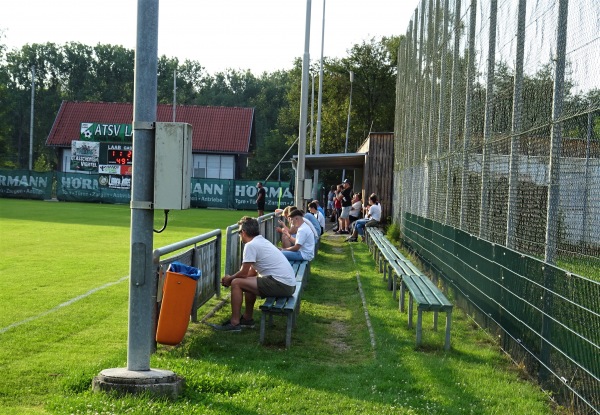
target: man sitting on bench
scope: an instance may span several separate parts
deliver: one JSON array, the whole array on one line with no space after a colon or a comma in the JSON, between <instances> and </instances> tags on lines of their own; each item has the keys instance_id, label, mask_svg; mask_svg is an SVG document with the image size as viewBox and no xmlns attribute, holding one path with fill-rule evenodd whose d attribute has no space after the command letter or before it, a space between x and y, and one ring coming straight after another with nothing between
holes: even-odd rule
<instances>
[{"instance_id":1,"label":"man sitting on bench","mask_svg":"<svg viewBox=\"0 0 600 415\"><path fill-rule=\"evenodd\" d=\"M292 226L296 228L296 234L292 236L287 228L283 228L283 233L290 241L293 245L286 247L282 247L282 251L284 255L289 261L302 260L310 261L314 258L315 240L315 236L304 221L303 214L301 211L296 209L291 211L289 214L289 218Z\"/></svg>"},{"instance_id":2,"label":"man sitting on bench","mask_svg":"<svg viewBox=\"0 0 600 415\"><path fill-rule=\"evenodd\" d=\"M354 230L351 236L345 240L348 242L357 242L359 234L364 242L364 227L375 227L379 225L381 218L381 207L377 195L374 193L372 193L369 198L369 205L365 208L366 212L364 219L360 219L354 222L355 223Z\"/></svg>"},{"instance_id":3,"label":"man sitting on bench","mask_svg":"<svg viewBox=\"0 0 600 415\"><path fill-rule=\"evenodd\" d=\"M231 303L232 313L231 318L221 325L210 325L217 330L239 332L242 327L250 327L254 326L253 309L257 296L266 297L272 296L279 297L285 297L293 295L296 287L295 275L292 267L280 250L269 241L259 234L259 225L257 220L245 215L238 223L240 237L244 245L242 265L239 271L233 275L225 275L220 282L225 287L231 287ZM242 316L241 312L242 302L245 297L245 311Z\"/></svg>"}]
</instances>

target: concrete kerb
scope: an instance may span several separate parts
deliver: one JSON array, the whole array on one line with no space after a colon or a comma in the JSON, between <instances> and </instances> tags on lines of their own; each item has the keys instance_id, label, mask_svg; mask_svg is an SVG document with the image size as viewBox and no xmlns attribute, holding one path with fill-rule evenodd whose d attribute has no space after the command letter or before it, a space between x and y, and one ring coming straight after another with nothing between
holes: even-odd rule
<instances>
[{"instance_id":1,"label":"concrete kerb","mask_svg":"<svg viewBox=\"0 0 600 415\"><path fill-rule=\"evenodd\" d=\"M153 396L177 399L184 386L184 379L178 376L173 372L167 370L155 369L151 369L147 371L132 371L125 368L114 368L101 371L99 375L95 377L92 382L92 388L94 392L115 392L119 394L140 394L146 392Z\"/></svg>"}]
</instances>

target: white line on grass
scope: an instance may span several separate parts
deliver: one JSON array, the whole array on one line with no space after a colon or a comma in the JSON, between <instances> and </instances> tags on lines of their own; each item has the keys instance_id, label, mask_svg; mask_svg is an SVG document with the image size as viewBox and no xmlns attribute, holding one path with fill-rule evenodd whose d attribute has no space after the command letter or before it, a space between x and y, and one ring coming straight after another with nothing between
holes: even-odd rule
<instances>
[{"instance_id":1,"label":"white line on grass","mask_svg":"<svg viewBox=\"0 0 600 415\"><path fill-rule=\"evenodd\" d=\"M370 336L371 341L371 345L374 353L375 353L376 345L375 337L370 318L367 306L366 300L362 286L359 273L357 270L356 276L359 290L364 310L367 325ZM352 259L354 264L357 265L354 257L354 253L351 244L350 246Z\"/></svg>"},{"instance_id":2,"label":"white line on grass","mask_svg":"<svg viewBox=\"0 0 600 415\"><path fill-rule=\"evenodd\" d=\"M73 298L65 302L60 304L53 308L35 316L30 317L19 322L13 323L6 327L0 329L0 335L11 329L30 322L38 319L57 311L62 308L71 305L76 302L93 294L94 293L120 283L128 279L130 277L126 276L116 281L105 284L99 287L97 287L83 294Z\"/></svg>"}]
</instances>

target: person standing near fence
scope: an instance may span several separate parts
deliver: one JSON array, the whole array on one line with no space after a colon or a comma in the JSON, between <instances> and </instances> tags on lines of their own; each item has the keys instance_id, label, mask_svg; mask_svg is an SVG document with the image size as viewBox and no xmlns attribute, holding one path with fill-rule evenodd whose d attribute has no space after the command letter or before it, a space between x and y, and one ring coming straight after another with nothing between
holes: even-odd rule
<instances>
[{"instance_id":1,"label":"person standing near fence","mask_svg":"<svg viewBox=\"0 0 600 415\"><path fill-rule=\"evenodd\" d=\"M257 206L258 215L259 217L264 215L265 204L266 198L266 191L261 182L258 182L256 186L258 189L256 202Z\"/></svg>"},{"instance_id":2,"label":"person standing near fence","mask_svg":"<svg viewBox=\"0 0 600 415\"><path fill-rule=\"evenodd\" d=\"M211 325L215 330L223 331L240 332L242 327L254 327L253 312L256 296L266 297L273 296L292 296L296 287L296 281L293 269L282 252L269 241L259 234L259 224L255 218L245 216L238 222L240 238L244 244L242 263L240 270L232 275L225 275L221 281L222 286L231 288L231 307L232 311L231 318L220 325ZM241 314L242 302L245 302L245 312Z\"/></svg>"}]
</instances>

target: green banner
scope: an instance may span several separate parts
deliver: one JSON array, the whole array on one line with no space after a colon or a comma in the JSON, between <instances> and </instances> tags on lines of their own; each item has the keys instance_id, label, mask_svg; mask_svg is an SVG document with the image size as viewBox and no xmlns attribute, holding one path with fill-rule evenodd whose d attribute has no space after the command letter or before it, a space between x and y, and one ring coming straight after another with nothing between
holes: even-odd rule
<instances>
[{"instance_id":1,"label":"green banner","mask_svg":"<svg viewBox=\"0 0 600 415\"><path fill-rule=\"evenodd\" d=\"M13 198L36 199L40 200L51 199L52 195L53 172L36 172L28 170L0 170L0 197Z\"/></svg>"},{"instance_id":2,"label":"green banner","mask_svg":"<svg viewBox=\"0 0 600 415\"><path fill-rule=\"evenodd\" d=\"M51 199L53 184L55 179L56 199L63 201L121 204L129 204L131 195L130 184L131 176L127 176L92 173L88 174L76 173L52 172L39 173L26 170L0 170L0 197L11 197L33 199ZM243 180L206 179L192 178L191 187L191 206L201 208L212 208L246 210L256 210L257 181ZM289 188L289 182L264 182L266 193L265 211L269 212L293 204L293 195Z\"/></svg>"},{"instance_id":3,"label":"green banner","mask_svg":"<svg viewBox=\"0 0 600 415\"><path fill-rule=\"evenodd\" d=\"M88 122L80 124L80 140L84 141L122 142L131 143L133 132L131 124L112 124Z\"/></svg>"},{"instance_id":4,"label":"green banner","mask_svg":"<svg viewBox=\"0 0 600 415\"><path fill-rule=\"evenodd\" d=\"M288 182L265 182L263 185L266 191L265 212L273 211L279 207L285 207L294 203L293 196L289 189ZM256 210L256 205L257 189L256 187L257 181L246 181L240 180L235 182L231 194L233 198L233 208L241 210Z\"/></svg>"},{"instance_id":5,"label":"green banner","mask_svg":"<svg viewBox=\"0 0 600 415\"><path fill-rule=\"evenodd\" d=\"M56 195L58 200L65 201L92 202L96 202L118 204L125 204L130 202L130 189L120 189L101 186L99 182L99 174L88 174L66 173L59 172L55 174L57 179Z\"/></svg>"}]
</instances>

